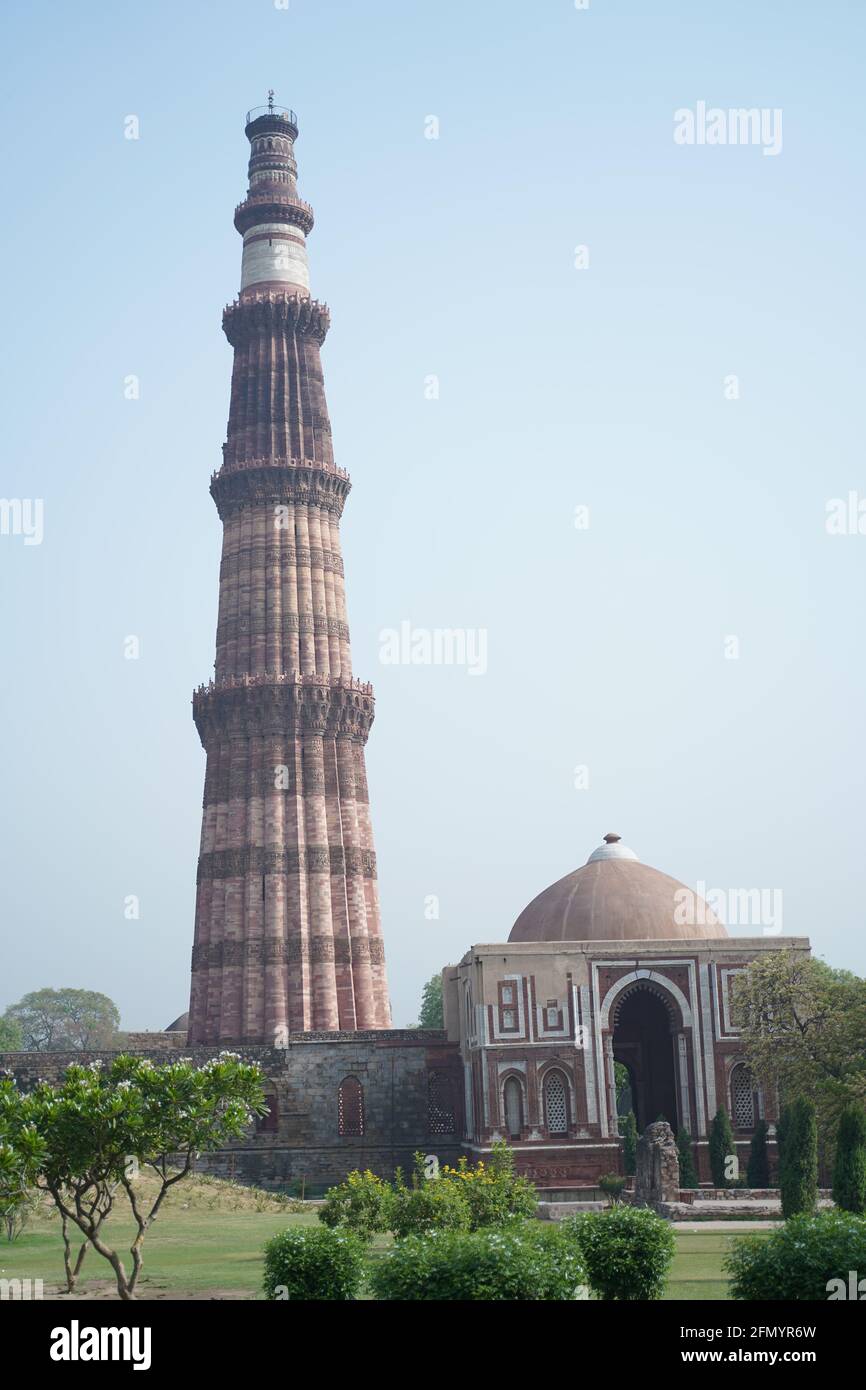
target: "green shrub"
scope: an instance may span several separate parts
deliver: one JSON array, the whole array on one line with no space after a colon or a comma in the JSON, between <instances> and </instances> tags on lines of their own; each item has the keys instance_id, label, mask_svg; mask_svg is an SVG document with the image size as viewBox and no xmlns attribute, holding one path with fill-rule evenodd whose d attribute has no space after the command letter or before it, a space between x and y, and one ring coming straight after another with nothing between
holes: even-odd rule
<instances>
[{"instance_id":1,"label":"green shrub","mask_svg":"<svg viewBox=\"0 0 866 1390\"><path fill-rule=\"evenodd\" d=\"M670 1224L650 1210L631 1207L621 1204L603 1212L577 1215L562 1223L563 1233L575 1242L582 1255L589 1287L602 1299L625 1301L661 1299L675 1248L675 1238Z\"/></svg>"},{"instance_id":2,"label":"green shrub","mask_svg":"<svg viewBox=\"0 0 866 1390\"><path fill-rule=\"evenodd\" d=\"M677 1134L676 1139L679 1163L679 1183L681 1189L697 1189L699 1185L697 1172L695 1167L691 1137L687 1129L680 1129Z\"/></svg>"},{"instance_id":3,"label":"green shrub","mask_svg":"<svg viewBox=\"0 0 866 1390\"><path fill-rule=\"evenodd\" d=\"M817 1199L817 1131L815 1105L805 1098L799 1098L785 1108L779 1130L780 1146L779 1177L782 1214L785 1219L802 1213L813 1214Z\"/></svg>"},{"instance_id":4,"label":"green shrub","mask_svg":"<svg viewBox=\"0 0 866 1390\"><path fill-rule=\"evenodd\" d=\"M342 1183L329 1189L318 1213L320 1222L331 1228L343 1227L365 1240L370 1240L375 1234L389 1229L389 1208L392 1195L390 1185L369 1170L362 1172L355 1170L350 1172Z\"/></svg>"},{"instance_id":5,"label":"green shrub","mask_svg":"<svg viewBox=\"0 0 866 1390\"><path fill-rule=\"evenodd\" d=\"M265 1245L265 1265L264 1290L270 1300L314 1300L343 1301L355 1299L363 1274L363 1244L348 1231L294 1227L277 1234Z\"/></svg>"},{"instance_id":6,"label":"green shrub","mask_svg":"<svg viewBox=\"0 0 866 1390\"><path fill-rule=\"evenodd\" d=\"M470 1226L471 1216L469 1202L462 1185L446 1178L425 1178L414 1173L412 1187L406 1186L398 1169L394 1190L388 1206L390 1228L397 1239L438 1231L468 1232Z\"/></svg>"},{"instance_id":7,"label":"green shrub","mask_svg":"<svg viewBox=\"0 0 866 1390\"><path fill-rule=\"evenodd\" d=\"M770 1187L769 1160L767 1146L767 1136L768 1128L765 1120L760 1120L756 1127L751 1142L747 1170L747 1184L750 1188L763 1189Z\"/></svg>"},{"instance_id":8,"label":"green shrub","mask_svg":"<svg viewBox=\"0 0 866 1390\"><path fill-rule=\"evenodd\" d=\"M722 1264L730 1277L729 1295L736 1300L785 1301L826 1301L831 1295L830 1281L841 1278L847 1287L849 1271L866 1272L866 1218L836 1211L824 1211L815 1216L795 1215L769 1236L748 1235L736 1238Z\"/></svg>"},{"instance_id":9,"label":"green shrub","mask_svg":"<svg viewBox=\"0 0 866 1390\"><path fill-rule=\"evenodd\" d=\"M577 1246L556 1227L527 1222L525 1226L468 1233L437 1231L424 1237L411 1236L397 1244L374 1268L370 1277L374 1295L378 1300L399 1301L419 1300L430 1301L565 1301L577 1297L584 1284L583 1266Z\"/></svg>"},{"instance_id":10,"label":"green shrub","mask_svg":"<svg viewBox=\"0 0 866 1390\"><path fill-rule=\"evenodd\" d=\"M626 1185L627 1179L623 1176L615 1174L604 1174L598 1178L598 1187L606 1196L611 1206L615 1205L619 1200Z\"/></svg>"},{"instance_id":11,"label":"green shrub","mask_svg":"<svg viewBox=\"0 0 866 1390\"><path fill-rule=\"evenodd\" d=\"M456 1168L444 1166L441 1178L457 1186L465 1196L469 1211L469 1229L473 1231L495 1227L502 1227L534 1216L537 1208L537 1193L531 1181L515 1172L513 1149L502 1141L493 1144L487 1163L480 1159L473 1168L462 1157Z\"/></svg>"},{"instance_id":12,"label":"green shrub","mask_svg":"<svg viewBox=\"0 0 866 1390\"><path fill-rule=\"evenodd\" d=\"M731 1184L731 1180L727 1175L727 1166L729 1157L737 1153L729 1117L724 1107L720 1107L712 1122L709 1143L709 1154L712 1178L715 1188L725 1188Z\"/></svg>"},{"instance_id":13,"label":"green shrub","mask_svg":"<svg viewBox=\"0 0 866 1390\"><path fill-rule=\"evenodd\" d=\"M846 1211L862 1215L866 1210L866 1111L859 1105L852 1103L845 1107L840 1116L833 1176L833 1198L836 1206Z\"/></svg>"},{"instance_id":14,"label":"green shrub","mask_svg":"<svg viewBox=\"0 0 866 1390\"><path fill-rule=\"evenodd\" d=\"M627 1175L634 1175L636 1171L637 1129L636 1119L633 1111L629 1111L621 1123L621 1136L623 1140L623 1162L624 1170Z\"/></svg>"}]
</instances>

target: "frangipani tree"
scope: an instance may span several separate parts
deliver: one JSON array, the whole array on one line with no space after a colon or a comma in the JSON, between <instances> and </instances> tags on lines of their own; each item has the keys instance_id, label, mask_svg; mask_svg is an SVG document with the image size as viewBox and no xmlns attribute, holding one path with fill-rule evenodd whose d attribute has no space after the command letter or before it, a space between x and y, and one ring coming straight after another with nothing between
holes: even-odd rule
<instances>
[{"instance_id":1,"label":"frangipani tree","mask_svg":"<svg viewBox=\"0 0 866 1390\"><path fill-rule=\"evenodd\" d=\"M197 1156L244 1134L252 1120L266 1111L260 1068L242 1062L238 1055L225 1052L197 1068L188 1058L159 1064L123 1054L108 1063L69 1066L59 1087L41 1081L31 1092L22 1095L11 1081L0 1082L0 1170L14 1186L16 1167L51 1197L63 1221L68 1280L70 1276L68 1230L73 1224L92 1247L112 1265L120 1299L132 1300L141 1271L143 1241L170 1188L189 1174ZM130 1272L102 1229L114 1207L119 1188L125 1192L138 1230L130 1249L132 1261ZM143 1197L136 1180L142 1168L150 1169L158 1179L156 1196Z\"/></svg>"}]
</instances>

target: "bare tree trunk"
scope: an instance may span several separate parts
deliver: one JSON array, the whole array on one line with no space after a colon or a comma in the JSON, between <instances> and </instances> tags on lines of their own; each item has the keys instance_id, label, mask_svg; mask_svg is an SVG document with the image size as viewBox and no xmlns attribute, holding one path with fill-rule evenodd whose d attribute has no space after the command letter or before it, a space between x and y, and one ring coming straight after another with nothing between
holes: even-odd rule
<instances>
[{"instance_id":1,"label":"bare tree trunk","mask_svg":"<svg viewBox=\"0 0 866 1390\"><path fill-rule=\"evenodd\" d=\"M76 1260L73 1266L72 1258L71 1242L69 1236L69 1217L65 1212L61 1212L61 1216L64 1251L64 1266L68 1294L73 1292L87 1252L88 1244L86 1238L82 1243L78 1251Z\"/></svg>"}]
</instances>

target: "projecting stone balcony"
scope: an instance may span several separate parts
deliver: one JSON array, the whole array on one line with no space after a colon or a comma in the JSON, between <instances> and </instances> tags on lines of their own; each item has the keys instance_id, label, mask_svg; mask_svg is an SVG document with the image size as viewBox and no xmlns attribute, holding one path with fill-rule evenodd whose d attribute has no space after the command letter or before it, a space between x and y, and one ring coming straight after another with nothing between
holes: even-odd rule
<instances>
[{"instance_id":1,"label":"projecting stone balcony","mask_svg":"<svg viewBox=\"0 0 866 1390\"><path fill-rule=\"evenodd\" d=\"M263 222L281 222L299 227L305 234L309 234L314 225L314 212L312 206L295 196L279 194L273 191L258 193L251 193L236 207L234 215L234 224L239 233L243 234L253 226Z\"/></svg>"},{"instance_id":2,"label":"projecting stone balcony","mask_svg":"<svg viewBox=\"0 0 866 1390\"><path fill-rule=\"evenodd\" d=\"M348 471L329 461L278 457L263 457L251 459L236 460L226 464L211 475L211 482L228 473L265 468L301 470L322 472L347 481L351 480Z\"/></svg>"},{"instance_id":3,"label":"projecting stone balcony","mask_svg":"<svg viewBox=\"0 0 866 1390\"><path fill-rule=\"evenodd\" d=\"M352 678L308 673L289 672L224 677L199 687L193 694L193 718L205 749L211 739L234 735L283 737L292 734L308 733L347 736L365 743L374 719L374 702L372 684Z\"/></svg>"},{"instance_id":4,"label":"projecting stone balcony","mask_svg":"<svg viewBox=\"0 0 866 1390\"><path fill-rule=\"evenodd\" d=\"M330 312L327 304L298 294L280 290L256 291L247 289L243 296L224 308L222 322L223 330L230 344L235 347L262 333L298 333L312 337L321 344L324 340L330 325Z\"/></svg>"},{"instance_id":5,"label":"projecting stone balcony","mask_svg":"<svg viewBox=\"0 0 866 1390\"><path fill-rule=\"evenodd\" d=\"M353 677L343 677L320 673L302 673L294 672L231 675L200 685L194 693L194 697L204 694L209 694L217 690L244 688L252 686L291 685L346 690L373 697L373 684Z\"/></svg>"},{"instance_id":6,"label":"projecting stone balcony","mask_svg":"<svg viewBox=\"0 0 866 1390\"><path fill-rule=\"evenodd\" d=\"M225 466L211 477L210 491L222 520L245 507L258 506L277 507L291 505L313 506L340 517L351 485L346 471L324 462L266 458L233 463Z\"/></svg>"}]
</instances>

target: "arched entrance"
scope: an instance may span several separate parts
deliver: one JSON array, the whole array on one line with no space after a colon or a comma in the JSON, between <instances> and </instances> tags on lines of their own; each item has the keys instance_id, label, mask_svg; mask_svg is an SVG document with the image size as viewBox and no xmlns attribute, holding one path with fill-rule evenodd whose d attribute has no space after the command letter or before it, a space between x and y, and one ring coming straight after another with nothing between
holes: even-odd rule
<instances>
[{"instance_id":1,"label":"arched entrance","mask_svg":"<svg viewBox=\"0 0 866 1390\"><path fill-rule=\"evenodd\" d=\"M615 1061L622 1062L628 1069L631 1084L633 1106L639 1131L661 1117L666 1118L675 1132L678 1125L672 1032L677 1026L672 1007L660 992L640 981L626 989L616 1003L613 1024L613 1053Z\"/></svg>"}]
</instances>

